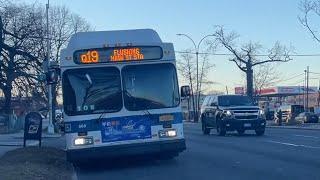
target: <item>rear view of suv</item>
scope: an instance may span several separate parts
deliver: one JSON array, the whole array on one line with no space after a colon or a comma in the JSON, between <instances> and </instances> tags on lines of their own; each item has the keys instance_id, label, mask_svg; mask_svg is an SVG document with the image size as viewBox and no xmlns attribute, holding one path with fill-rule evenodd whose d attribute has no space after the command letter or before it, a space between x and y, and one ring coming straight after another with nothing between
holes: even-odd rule
<instances>
[{"instance_id":1,"label":"rear view of suv","mask_svg":"<svg viewBox=\"0 0 320 180\"><path fill-rule=\"evenodd\" d=\"M201 116L202 128L203 134L209 134L211 129L216 128L218 135L224 136L227 131L237 131L240 135L245 133L246 130L254 130L258 136L264 135L265 131L266 121L265 116L263 111L251 101L249 97L241 95L220 95L216 96L207 96L201 108Z\"/></svg>"}]
</instances>

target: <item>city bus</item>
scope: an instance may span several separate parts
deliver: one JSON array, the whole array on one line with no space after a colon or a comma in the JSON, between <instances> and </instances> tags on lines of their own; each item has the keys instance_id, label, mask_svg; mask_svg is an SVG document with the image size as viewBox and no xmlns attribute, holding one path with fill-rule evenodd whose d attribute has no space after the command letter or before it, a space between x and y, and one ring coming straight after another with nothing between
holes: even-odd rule
<instances>
[{"instance_id":1,"label":"city bus","mask_svg":"<svg viewBox=\"0 0 320 180\"><path fill-rule=\"evenodd\" d=\"M186 149L183 129L182 112L180 104L180 95L175 62L174 44L162 42L156 31L148 29L84 32L77 33L72 36L66 48L61 51L61 72L64 114L67 159L72 162L79 162L83 160L119 157L137 155L160 155L159 157L173 158Z\"/></svg>"}]
</instances>

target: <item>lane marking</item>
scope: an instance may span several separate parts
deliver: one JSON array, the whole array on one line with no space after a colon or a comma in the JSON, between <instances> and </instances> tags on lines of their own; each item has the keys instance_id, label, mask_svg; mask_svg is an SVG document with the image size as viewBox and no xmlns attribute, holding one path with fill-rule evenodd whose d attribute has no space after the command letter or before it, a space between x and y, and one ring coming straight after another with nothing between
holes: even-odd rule
<instances>
[{"instance_id":1,"label":"lane marking","mask_svg":"<svg viewBox=\"0 0 320 180\"><path fill-rule=\"evenodd\" d=\"M320 139L320 137L313 136L303 135L292 135L298 137L312 138L316 139Z\"/></svg>"},{"instance_id":2,"label":"lane marking","mask_svg":"<svg viewBox=\"0 0 320 180\"><path fill-rule=\"evenodd\" d=\"M0 146L23 146L23 142L0 142ZM31 146L35 146L39 144L39 142L27 142L26 144Z\"/></svg>"},{"instance_id":3,"label":"lane marking","mask_svg":"<svg viewBox=\"0 0 320 180\"><path fill-rule=\"evenodd\" d=\"M299 144L295 144L286 142L275 141L271 140L270 141L266 141L266 142L278 144L289 146L297 147L301 147L313 149L320 149L320 146L312 146Z\"/></svg>"}]
</instances>

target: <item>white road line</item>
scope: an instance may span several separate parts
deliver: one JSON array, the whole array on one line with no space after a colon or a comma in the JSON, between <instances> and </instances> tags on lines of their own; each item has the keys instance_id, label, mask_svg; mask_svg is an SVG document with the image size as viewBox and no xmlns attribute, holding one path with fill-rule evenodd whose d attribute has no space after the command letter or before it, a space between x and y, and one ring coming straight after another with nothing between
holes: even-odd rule
<instances>
[{"instance_id":1,"label":"white road line","mask_svg":"<svg viewBox=\"0 0 320 180\"><path fill-rule=\"evenodd\" d=\"M301 147L313 149L320 149L320 146L312 146L306 145L296 144L285 142L275 141L269 140L271 141L266 141L266 142L278 144L289 146L297 147Z\"/></svg>"},{"instance_id":2,"label":"white road line","mask_svg":"<svg viewBox=\"0 0 320 180\"><path fill-rule=\"evenodd\" d=\"M12 142L0 142L0 147L1 145L4 146L23 146L23 142L18 141L20 142L14 142L10 141ZM39 144L39 142L27 142L27 145L34 146Z\"/></svg>"},{"instance_id":3,"label":"white road line","mask_svg":"<svg viewBox=\"0 0 320 180\"><path fill-rule=\"evenodd\" d=\"M320 137L313 136L299 135L292 135L298 137L312 138L316 139L320 139Z\"/></svg>"}]
</instances>

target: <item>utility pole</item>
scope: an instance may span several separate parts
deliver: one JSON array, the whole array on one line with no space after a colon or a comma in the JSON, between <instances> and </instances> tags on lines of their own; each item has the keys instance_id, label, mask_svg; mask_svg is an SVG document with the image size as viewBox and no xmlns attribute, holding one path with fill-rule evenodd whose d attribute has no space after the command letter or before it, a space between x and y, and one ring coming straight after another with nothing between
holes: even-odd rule
<instances>
[{"instance_id":1,"label":"utility pole","mask_svg":"<svg viewBox=\"0 0 320 180\"><path fill-rule=\"evenodd\" d=\"M305 74L304 80L304 84L303 88L304 86L303 91L303 104L305 112L306 110L306 84L307 74L307 70L304 70Z\"/></svg>"},{"instance_id":2,"label":"utility pole","mask_svg":"<svg viewBox=\"0 0 320 180\"><path fill-rule=\"evenodd\" d=\"M307 89L306 92L307 90L306 94L307 92L306 97L306 102L307 112L309 112L309 66L307 66L307 83L306 81L307 85Z\"/></svg>"},{"instance_id":3,"label":"utility pole","mask_svg":"<svg viewBox=\"0 0 320 180\"><path fill-rule=\"evenodd\" d=\"M48 1L46 5L46 36L47 50L46 54L47 60L46 72L48 72L50 68L51 64L50 63L50 45L49 21L49 0ZM53 117L53 111L52 104L53 106L52 91L52 85L50 84L48 84L48 102L49 118L48 133L50 134L54 134Z\"/></svg>"},{"instance_id":4,"label":"utility pole","mask_svg":"<svg viewBox=\"0 0 320 180\"><path fill-rule=\"evenodd\" d=\"M318 95L318 108L320 105L320 80L319 78L319 82Z\"/></svg>"}]
</instances>

